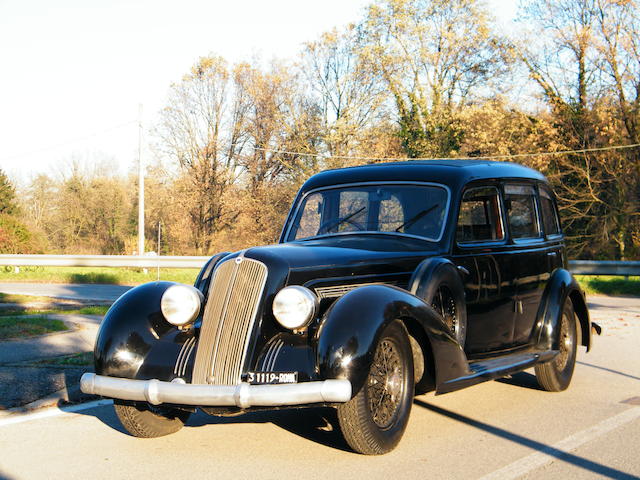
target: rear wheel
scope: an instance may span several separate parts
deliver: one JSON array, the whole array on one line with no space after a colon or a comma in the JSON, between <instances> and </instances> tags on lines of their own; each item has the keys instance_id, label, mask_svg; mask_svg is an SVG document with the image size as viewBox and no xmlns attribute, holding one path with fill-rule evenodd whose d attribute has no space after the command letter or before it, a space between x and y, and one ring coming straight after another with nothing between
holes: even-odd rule
<instances>
[{"instance_id":1,"label":"rear wheel","mask_svg":"<svg viewBox=\"0 0 640 480\"><path fill-rule=\"evenodd\" d=\"M437 287L431 299L431 304L432 308L441 315L445 323L453 336L460 345L464 347L466 336L466 317L462 317L462 310L450 288L446 285L442 284Z\"/></svg>"},{"instance_id":2,"label":"rear wheel","mask_svg":"<svg viewBox=\"0 0 640 480\"><path fill-rule=\"evenodd\" d=\"M115 412L123 426L130 434L136 437L147 438L151 438L163 436L174 433L181 429L191 413L181 410L163 407L153 407L147 404L128 402L115 399L114 404Z\"/></svg>"},{"instance_id":3,"label":"rear wheel","mask_svg":"<svg viewBox=\"0 0 640 480\"><path fill-rule=\"evenodd\" d=\"M559 352L555 359L549 362L535 366L535 374L539 384L544 390L556 392L565 390L570 384L576 361L578 340L577 323L571 300L566 298L559 327Z\"/></svg>"},{"instance_id":4,"label":"rear wheel","mask_svg":"<svg viewBox=\"0 0 640 480\"><path fill-rule=\"evenodd\" d=\"M427 268L427 272L423 272L424 268L418 267L409 283L411 292L433 308L436 312L440 314L445 324L454 338L463 349L465 345L467 321L464 286L460 274L454 265L449 263L438 264L432 272Z\"/></svg>"},{"instance_id":5,"label":"rear wheel","mask_svg":"<svg viewBox=\"0 0 640 480\"><path fill-rule=\"evenodd\" d=\"M365 384L354 398L338 407L338 419L344 438L355 452L371 455L387 453L399 443L408 422L412 404L414 387L412 352L407 332L401 321L393 321L383 332L378 343L368 377Z\"/></svg>"}]
</instances>

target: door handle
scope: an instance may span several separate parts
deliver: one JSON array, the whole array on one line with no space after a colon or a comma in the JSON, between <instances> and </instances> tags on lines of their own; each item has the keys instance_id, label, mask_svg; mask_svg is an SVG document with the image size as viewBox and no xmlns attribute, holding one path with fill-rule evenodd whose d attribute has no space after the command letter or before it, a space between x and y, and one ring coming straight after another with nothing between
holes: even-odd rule
<instances>
[{"instance_id":1,"label":"door handle","mask_svg":"<svg viewBox=\"0 0 640 480\"><path fill-rule=\"evenodd\" d=\"M456 266L457 270L462 274L466 276L467 276L470 274L469 270L462 266Z\"/></svg>"},{"instance_id":2,"label":"door handle","mask_svg":"<svg viewBox=\"0 0 640 480\"><path fill-rule=\"evenodd\" d=\"M517 299L514 303L514 312L518 314L523 314L523 305L522 301L518 300Z\"/></svg>"}]
</instances>

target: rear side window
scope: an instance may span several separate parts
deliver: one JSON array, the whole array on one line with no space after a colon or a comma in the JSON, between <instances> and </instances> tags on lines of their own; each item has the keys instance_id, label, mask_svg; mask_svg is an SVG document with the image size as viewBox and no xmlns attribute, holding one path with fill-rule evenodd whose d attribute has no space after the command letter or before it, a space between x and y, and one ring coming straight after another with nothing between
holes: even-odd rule
<instances>
[{"instance_id":1,"label":"rear side window","mask_svg":"<svg viewBox=\"0 0 640 480\"><path fill-rule=\"evenodd\" d=\"M504 237L504 231L501 220L499 196L498 190L494 187L484 187L468 190L463 196L458 219L457 230L457 243L470 243L502 240Z\"/></svg>"},{"instance_id":2,"label":"rear side window","mask_svg":"<svg viewBox=\"0 0 640 480\"><path fill-rule=\"evenodd\" d=\"M546 188L540 187L540 201L544 230L546 235L556 235L561 233L560 228L559 221L556 208L550 192Z\"/></svg>"},{"instance_id":3,"label":"rear side window","mask_svg":"<svg viewBox=\"0 0 640 480\"><path fill-rule=\"evenodd\" d=\"M505 202L511 234L513 239L519 239L536 238L540 237L540 231L535 196L535 191L533 186L525 185L505 185Z\"/></svg>"}]
</instances>

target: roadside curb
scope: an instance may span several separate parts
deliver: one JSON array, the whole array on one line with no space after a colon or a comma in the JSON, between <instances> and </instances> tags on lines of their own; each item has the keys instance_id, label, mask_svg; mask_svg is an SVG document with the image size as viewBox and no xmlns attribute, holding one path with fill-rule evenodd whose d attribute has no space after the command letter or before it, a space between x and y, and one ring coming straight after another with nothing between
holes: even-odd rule
<instances>
[{"instance_id":1,"label":"roadside curb","mask_svg":"<svg viewBox=\"0 0 640 480\"><path fill-rule=\"evenodd\" d=\"M0 427L51 417L58 416L67 413L73 413L109 405L113 402L111 399L99 399L86 402L65 406L52 407L40 409L36 411L20 412L4 414L0 414Z\"/></svg>"},{"instance_id":2,"label":"roadside curb","mask_svg":"<svg viewBox=\"0 0 640 480\"><path fill-rule=\"evenodd\" d=\"M86 395L87 398L79 403L74 402L71 398L75 395L81 394L79 385L70 388L66 387L55 392L47 396L24 405L5 410L0 412L0 419L22 415L28 415L47 408L56 408L60 409L92 402L100 399L98 396Z\"/></svg>"}]
</instances>

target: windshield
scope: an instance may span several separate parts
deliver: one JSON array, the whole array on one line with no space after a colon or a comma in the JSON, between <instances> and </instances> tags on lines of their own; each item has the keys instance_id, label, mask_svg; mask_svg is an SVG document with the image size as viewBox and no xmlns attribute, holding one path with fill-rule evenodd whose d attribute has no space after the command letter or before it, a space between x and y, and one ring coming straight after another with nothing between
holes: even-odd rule
<instances>
[{"instance_id":1,"label":"windshield","mask_svg":"<svg viewBox=\"0 0 640 480\"><path fill-rule=\"evenodd\" d=\"M415 236L437 242L441 237L448 205L448 192L444 187L433 185L389 184L387 185L364 185L320 190L307 195L299 206L287 236L288 241L324 236L357 232L404 234Z\"/></svg>"}]
</instances>

